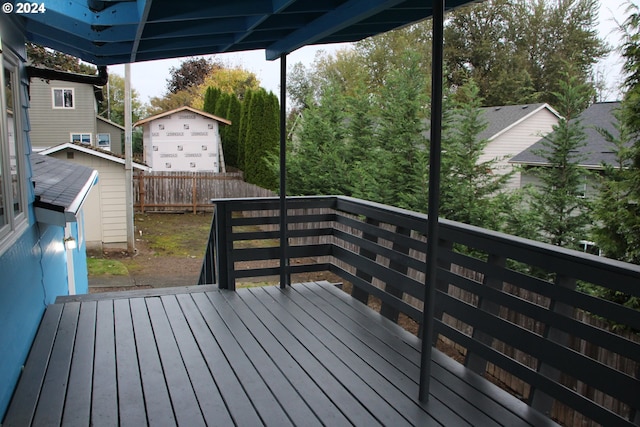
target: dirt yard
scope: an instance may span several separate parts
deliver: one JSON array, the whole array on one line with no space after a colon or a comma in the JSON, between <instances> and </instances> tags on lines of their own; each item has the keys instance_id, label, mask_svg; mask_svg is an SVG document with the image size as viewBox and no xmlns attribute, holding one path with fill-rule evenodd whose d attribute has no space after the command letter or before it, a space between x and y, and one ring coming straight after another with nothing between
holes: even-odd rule
<instances>
[{"instance_id":1,"label":"dirt yard","mask_svg":"<svg viewBox=\"0 0 640 427\"><path fill-rule=\"evenodd\" d=\"M96 275L90 272L89 281L92 292L98 292L156 287L185 286L197 284L209 235L212 217L211 213L203 214L195 214L190 213L178 214L150 213L135 215L136 239L136 253L132 256L125 252L116 251L88 254L90 258L104 259L114 263L121 263L128 272L128 276L118 276L107 273ZM311 273L294 277L295 281L329 280L338 281L337 277L322 273ZM278 277L271 278L259 278L247 282L252 285L277 283ZM267 266L252 261L251 267L257 268Z\"/></svg>"},{"instance_id":2,"label":"dirt yard","mask_svg":"<svg viewBox=\"0 0 640 427\"><path fill-rule=\"evenodd\" d=\"M92 292L111 291L115 288L141 288L196 285L198 280L211 224L211 214L157 214L136 214L135 219L135 254L118 251L107 251L103 253L89 253L88 257L112 260L121 263L128 271L128 276L117 276L108 274L92 275L90 266L89 282Z\"/></svg>"}]
</instances>

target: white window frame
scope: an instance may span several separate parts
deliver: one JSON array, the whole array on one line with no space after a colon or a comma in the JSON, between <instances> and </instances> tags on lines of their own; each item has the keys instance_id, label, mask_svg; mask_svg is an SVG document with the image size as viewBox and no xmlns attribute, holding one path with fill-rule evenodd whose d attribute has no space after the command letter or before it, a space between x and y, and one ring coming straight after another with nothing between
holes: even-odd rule
<instances>
[{"instance_id":1,"label":"white window frame","mask_svg":"<svg viewBox=\"0 0 640 427\"><path fill-rule=\"evenodd\" d=\"M70 135L70 142L74 142L74 135L79 135L80 137L80 142L83 144L88 145L92 145L92 134L89 132L71 132ZM83 139L84 136L88 136L88 143L85 143Z\"/></svg>"},{"instance_id":2,"label":"white window frame","mask_svg":"<svg viewBox=\"0 0 640 427\"><path fill-rule=\"evenodd\" d=\"M71 87L55 87L51 89L52 91L52 109L66 109L68 110L75 109L75 89ZM71 100L72 106L68 107L64 105L64 91L71 91ZM62 91L63 97L62 96L63 105L59 106L56 105L56 99L55 92L58 91Z\"/></svg>"},{"instance_id":3,"label":"white window frame","mask_svg":"<svg viewBox=\"0 0 640 427\"><path fill-rule=\"evenodd\" d=\"M111 151L111 135L112 134L104 132L106 133L98 133L96 136L96 141L97 147L102 149L104 150ZM101 145L101 136L107 136L108 144L109 145Z\"/></svg>"},{"instance_id":4,"label":"white window frame","mask_svg":"<svg viewBox=\"0 0 640 427\"><path fill-rule=\"evenodd\" d=\"M7 219L7 225L0 225L0 255L13 245L28 227L27 202L27 183L25 171L25 153L24 148L22 114L23 113L21 95L23 89L19 74L20 70L20 60L11 52L2 48L2 43L0 39L0 173L2 173L2 191L0 195ZM12 100L13 108L12 114L13 118L13 141L15 145L15 149L13 153L10 147L11 141L9 137L9 109L6 103L6 93L5 68L10 69L11 73ZM20 191L17 195L18 200L14 200L14 194L13 180L11 168L13 155L13 165L16 171L17 180ZM16 212L14 207L16 202L20 205L20 211Z\"/></svg>"}]
</instances>

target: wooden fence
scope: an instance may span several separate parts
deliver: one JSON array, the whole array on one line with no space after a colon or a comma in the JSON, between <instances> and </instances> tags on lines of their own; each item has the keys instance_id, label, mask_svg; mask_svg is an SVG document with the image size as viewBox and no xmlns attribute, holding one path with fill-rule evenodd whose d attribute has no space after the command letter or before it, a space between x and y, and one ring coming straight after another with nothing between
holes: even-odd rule
<instances>
[{"instance_id":1,"label":"wooden fence","mask_svg":"<svg viewBox=\"0 0 640 427\"><path fill-rule=\"evenodd\" d=\"M272 191L244 182L242 172L220 173L199 172L195 173L183 172L140 172L134 175L133 189L134 199L134 208L141 212L149 211L176 212L192 211L193 213L214 210L210 199L221 198L269 197L276 195Z\"/></svg>"}]
</instances>

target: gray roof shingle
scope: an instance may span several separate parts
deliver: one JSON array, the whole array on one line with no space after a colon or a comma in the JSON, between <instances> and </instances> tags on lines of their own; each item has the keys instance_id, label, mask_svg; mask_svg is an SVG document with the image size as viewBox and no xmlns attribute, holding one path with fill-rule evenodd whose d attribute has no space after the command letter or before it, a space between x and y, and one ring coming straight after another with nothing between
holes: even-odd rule
<instances>
[{"instance_id":1,"label":"gray roof shingle","mask_svg":"<svg viewBox=\"0 0 640 427\"><path fill-rule=\"evenodd\" d=\"M599 128L605 129L617 138L619 134L613 125L616 121L612 112L620 106L620 102L615 102L606 102L596 103L587 108L580 116L586 135L586 145L580 149L580 155L584 158L580 160L580 165L590 168L601 168L602 164L606 164L615 165L615 160L614 147L611 143L606 141L602 135L596 130ZM522 152L512 158L509 162L514 163L534 165L542 165L547 164L547 160L533 153L544 148L542 144L544 138L540 140Z\"/></svg>"},{"instance_id":2,"label":"gray roof shingle","mask_svg":"<svg viewBox=\"0 0 640 427\"><path fill-rule=\"evenodd\" d=\"M34 206L58 212L67 212L73 208L75 202L81 197L83 198L95 179L95 171L91 168L39 154L33 154L30 156L32 171L32 178L34 182L34 189L36 198Z\"/></svg>"},{"instance_id":3,"label":"gray roof shingle","mask_svg":"<svg viewBox=\"0 0 640 427\"><path fill-rule=\"evenodd\" d=\"M506 106L486 107L482 107L482 117L487 123L487 128L478 135L478 140L488 139L492 138L540 108L546 104L541 103L536 104L510 105Z\"/></svg>"}]
</instances>

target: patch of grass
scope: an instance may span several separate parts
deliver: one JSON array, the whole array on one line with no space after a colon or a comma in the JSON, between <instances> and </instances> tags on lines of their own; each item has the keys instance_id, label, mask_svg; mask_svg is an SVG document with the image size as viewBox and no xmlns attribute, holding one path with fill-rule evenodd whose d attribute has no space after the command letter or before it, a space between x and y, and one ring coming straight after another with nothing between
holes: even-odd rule
<instances>
[{"instance_id":1,"label":"patch of grass","mask_svg":"<svg viewBox=\"0 0 640 427\"><path fill-rule=\"evenodd\" d=\"M121 276L125 276L129 274L129 272L125 265L121 262L116 260L109 259L95 258L87 258L87 262L88 272L89 276L101 276L106 275Z\"/></svg>"},{"instance_id":2,"label":"patch of grass","mask_svg":"<svg viewBox=\"0 0 640 427\"><path fill-rule=\"evenodd\" d=\"M159 214L137 214L135 218L137 233L142 232L142 236L148 243L151 249L159 256L188 256L202 258L205 252L210 230L212 214Z\"/></svg>"}]
</instances>

